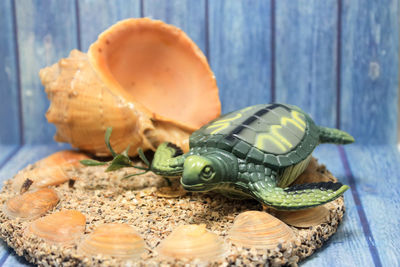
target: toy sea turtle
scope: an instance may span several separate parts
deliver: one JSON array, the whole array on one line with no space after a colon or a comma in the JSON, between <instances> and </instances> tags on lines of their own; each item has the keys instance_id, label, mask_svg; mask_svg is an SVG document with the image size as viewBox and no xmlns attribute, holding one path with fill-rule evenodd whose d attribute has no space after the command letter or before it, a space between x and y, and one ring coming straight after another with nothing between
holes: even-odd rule
<instances>
[{"instance_id":1,"label":"toy sea turtle","mask_svg":"<svg viewBox=\"0 0 400 267\"><path fill-rule=\"evenodd\" d=\"M316 126L311 117L295 106L284 104L266 104L252 106L226 114L212 121L195 132L190 137L190 151L184 155L177 146L170 143L163 143L157 149L150 169L157 174L168 177L182 175L181 184L187 191L217 191L229 197L238 198L253 198L269 206L279 209L287 210L308 208L326 203L335 199L344 193L349 187L340 183L327 182L313 183L290 186L295 179L305 170L311 158L311 153L319 143L327 143L346 144L354 142L354 138L345 132L335 129Z\"/></svg>"}]
</instances>

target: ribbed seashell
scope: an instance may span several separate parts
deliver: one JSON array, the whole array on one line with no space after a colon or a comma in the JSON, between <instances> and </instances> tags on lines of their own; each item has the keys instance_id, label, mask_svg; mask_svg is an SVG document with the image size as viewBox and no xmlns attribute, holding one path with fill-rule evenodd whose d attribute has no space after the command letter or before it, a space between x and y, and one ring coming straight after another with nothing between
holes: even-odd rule
<instances>
[{"instance_id":1,"label":"ribbed seashell","mask_svg":"<svg viewBox=\"0 0 400 267\"><path fill-rule=\"evenodd\" d=\"M6 202L3 208L4 213L11 219L20 218L24 220L36 219L50 210L56 206L60 199L54 189L47 188L43 188L33 192L27 192L21 195L17 195L10 199Z\"/></svg>"},{"instance_id":2,"label":"ribbed seashell","mask_svg":"<svg viewBox=\"0 0 400 267\"><path fill-rule=\"evenodd\" d=\"M64 150L54 153L47 157L36 162L34 168L30 170L22 170L13 178L12 187L14 190L18 192L22 190L24 184L27 179L31 180L32 182L29 187L30 190L55 185L61 184L69 180L69 178L66 172L80 166L80 160L89 158L85 154L73 151L68 150Z\"/></svg>"},{"instance_id":3,"label":"ribbed seashell","mask_svg":"<svg viewBox=\"0 0 400 267\"><path fill-rule=\"evenodd\" d=\"M157 248L157 251L160 257L172 259L192 259L196 258L205 261L212 261L217 260L224 256L226 251L226 247L222 239L215 234L207 230L205 224L201 224L199 225L182 225L177 227L167 238L163 240Z\"/></svg>"},{"instance_id":4,"label":"ribbed seashell","mask_svg":"<svg viewBox=\"0 0 400 267\"><path fill-rule=\"evenodd\" d=\"M303 210L295 211L276 211L275 215L279 219L288 224L293 226L303 228L307 228L311 226L316 226L328 221L330 212L326 205L325 205Z\"/></svg>"},{"instance_id":5,"label":"ribbed seashell","mask_svg":"<svg viewBox=\"0 0 400 267\"><path fill-rule=\"evenodd\" d=\"M80 212L75 210L64 210L46 216L41 218L37 219L30 224L26 230L28 234L32 234L45 240L49 243L60 244L69 244L73 242L79 238L84 234L85 228L86 219L84 215Z\"/></svg>"},{"instance_id":6,"label":"ribbed seashell","mask_svg":"<svg viewBox=\"0 0 400 267\"><path fill-rule=\"evenodd\" d=\"M274 249L280 244L291 243L295 241L295 236L293 230L283 222L269 214L265 212L255 211L247 211L240 214L235 218L234 223L228 234L228 238L233 244L244 247L259 249Z\"/></svg>"},{"instance_id":7,"label":"ribbed seashell","mask_svg":"<svg viewBox=\"0 0 400 267\"><path fill-rule=\"evenodd\" d=\"M57 128L55 140L61 142L68 142L74 146L101 156L110 154L104 143L104 135L107 127L112 127L111 145L117 152L121 152L130 144L130 156L136 155L138 146L144 149L154 149L162 142L169 141L179 145L184 151L188 151L188 137L194 130L220 115L220 103L215 78L202 52L185 33L174 26L146 18L121 20L98 36L98 40L91 45L87 54L73 50L68 58L62 59L57 63L40 71L40 77L51 104L46 115L48 121L55 124Z\"/></svg>"},{"instance_id":8,"label":"ribbed seashell","mask_svg":"<svg viewBox=\"0 0 400 267\"><path fill-rule=\"evenodd\" d=\"M143 252L145 252L145 243L142 237L136 232L132 226L125 224L106 224L99 226L83 240L79 246L78 250L86 254L93 255L98 255L98 254L127 259L138 259Z\"/></svg>"}]
</instances>

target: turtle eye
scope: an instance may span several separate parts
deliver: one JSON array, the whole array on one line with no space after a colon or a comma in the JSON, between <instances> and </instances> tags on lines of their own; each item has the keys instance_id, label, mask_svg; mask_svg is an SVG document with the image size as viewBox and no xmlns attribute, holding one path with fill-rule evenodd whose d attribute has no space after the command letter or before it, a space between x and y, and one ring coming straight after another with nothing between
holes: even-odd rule
<instances>
[{"instance_id":1,"label":"turtle eye","mask_svg":"<svg viewBox=\"0 0 400 267\"><path fill-rule=\"evenodd\" d=\"M204 167L201 172L201 178L204 180L209 180L213 178L215 174L214 169L212 168L213 167L208 165Z\"/></svg>"}]
</instances>

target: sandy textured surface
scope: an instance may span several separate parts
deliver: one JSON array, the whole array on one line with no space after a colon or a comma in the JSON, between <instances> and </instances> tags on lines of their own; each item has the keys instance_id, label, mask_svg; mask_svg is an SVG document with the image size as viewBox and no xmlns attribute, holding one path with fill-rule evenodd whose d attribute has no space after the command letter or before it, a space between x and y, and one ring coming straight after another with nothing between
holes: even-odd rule
<instances>
[{"instance_id":1,"label":"sandy textured surface","mask_svg":"<svg viewBox=\"0 0 400 267\"><path fill-rule=\"evenodd\" d=\"M120 180L123 176L137 171L124 169L113 173L104 173L104 167L84 167L67 172L71 179L77 179L72 188L68 183L54 187L61 199L59 204L48 213L65 209L77 209L86 216L86 228L85 235L89 234L96 226L106 223L126 223L132 225L145 240L147 248L140 261L130 261L103 256L87 256L77 249L80 239L68 246L48 244L39 238L25 234L24 230L30 222L17 219L9 219L0 210L1 238L20 255L32 263L40 265L87 266L130 266L134 265L159 266L165 266L173 264L178 266L199 265L258 265L267 263L272 266L287 265L292 265L296 266L299 261L309 256L327 240L336 230L343 217L344 209L343 197L325 205L331 210L327 221L319 225L304 229L292 227L297 237L297 243L287 246L279 244L274 250L258 250L238 247L231 244L226 237L235 217L242 212L249 210L265 210L274 215L274 211L263 208L258 202L251 200L232 200L213 193L187 193L181 190L177 181L173 182L173 188L168 188L164 179L151 173L135 177L130 180ZM207 228L224 239L229 249L224 259L219 261L202 262L195 259L191 259L176 261L168 261L160 259L155 250L161 240L170 234L180 224L206 224ZM305 171L321 180L332 180L336 179L323 166L314 163ZM0 200L2 205L16 193L11 190L11 180L7 180L0 194ZM33 169L36 165L30 165L24 169ZM303 177L303 182L308 179Z\"/></svg>"}]
</instances>

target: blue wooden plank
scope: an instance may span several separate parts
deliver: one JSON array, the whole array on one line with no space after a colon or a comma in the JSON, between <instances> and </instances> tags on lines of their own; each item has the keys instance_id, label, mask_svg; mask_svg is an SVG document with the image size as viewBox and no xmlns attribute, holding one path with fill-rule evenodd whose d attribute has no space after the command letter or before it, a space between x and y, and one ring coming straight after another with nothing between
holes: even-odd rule
<instances>
[{"instance_id":1,"label":"blue wooden plank","mask_svg":"<svg viewBox=\"0 0 400 267\"><path fill-rule=\"evenodd\" d=\"M91 43L97 40L97 36L106 29L120 20L133 17L140 17L140 0L118 0L114 1L104 0L81 0L77 2L77 8L79 11L80 47L83 51L87 51Z\"/></svg>"},{"instance_id":2,"label":"blue wooden plank","mask_svg":"<svg viewBox=\"0 0 400 267\"><path fill-rule=\"evenodd\" d=\"M397 143L398 89L399 12L398 1L393 0L371 1L358 1L344 0L341 10L342 14L341 41L341 118L340 124L341 128L353 134L359 144L393 144Z\"/></svg>"},{"instance_id":3,"label":"blue wooden plank","mask_svg":"<svg viewBox=\"0 0 400 267\"><path fill-rule=\"evenodd\" d=\"M36 266L32 264L25 260L25 258L18 256L12 249L7 247L6 253L0 258L0 266L5 267L21 267Z\"/></svg>"},{"instance_id":4,"label":"blue wooden plank","mask_svg":"<svg viewBox=\"0 0 400 267\"><path fill-rule=\"evenodd\" d=\"M0 170L4 164L8 161L10 157L12 157L19 147L19 145L15 144L1 144L0 142Z\"/></svg>"},{"instance_id":5,"label":"blue wooden plank","mask_svg":"<svg viewBox=\"0 0 400 267\"><path fill-rule=\"evenodd\" d=\"M270 16L271 10L269 1L228 1L214 0L208 2L209 36L209 57L212 68L215 74L220 91L223 112L231 111L248 105L260 103L267 103L271 101L271 29Z\"/></svg>"},{"instance_id":6,"label":"blue wooden plank","mask_svg":"<svg viewBox=\"0 0 400 267\"><path fill-rule=\"evenodd\" d=\"M277 102L289 103L299 106L311 115L318 124L331 127L336 127L337 73L337 17L338 1L334 0L325 1L309 0L294 1L286 0L276 1L275 16L275 93Z\"/></svg>"},{"instance_id":7,"label":"blue wooden plank","mask_svg":"<svg viewBox=\"0 0 400 267\"><path fill-rule=\"evenodd\" d=\"M15 41L15 28L13 16L13 3L9 0L0 1L0 25L0 57L2 61L0 68L0 144L13 143L19 143L21 138L19 100L17 52Z\"/></svg>"},{"instance_id":8,"label":"blue wooden plank","mask_svg":"<svg viewBox=\"0 0 400 267\"><path fill-rule=\"evenodd\" d=\"M17 30L20 66L24 137L24 142L29 143L38 142L43 143L52 141L55 131L55 127L46 122L45 113L49 104L39 78L38 73L40 69L56 62L61 58L67 56L70 50L77 47L77 43L75 7L75 1L55 1L23 0L15 0L16 12Z\"/></svg>"},{"instance_id":9,"label":"blue wooden plank","mask_svg":"<svg viewBox=\"0 0 400 267\"><path fill-rule=\"evenodd\" d=\"M354 200L350 191L344 193L345 199L346 213L341 225L338 230L324 246L312 256L303 263L302 266L360 266L373 266L373 261L368 249L368 245L364 236ZM339 178L339 181L345 184L349 184L349 182L342 164L341 158L335 145L320 145L314 153L314 156L319 159L319 163L325 164L335 177Z\"/></svg>"},{"instance_id":10,"label":"blue wooden plank","mask_svg":"<svg viewBox=\"0 0 400 267\"><path fill-rule=\"evenodd\" d=\"M377 250L375 262L381 262L382 266L400 266L400 245L398 241L400 238L399 228L400 222L399 212L400 202L400 193L398 189L400 186L400 154L395 146L348 146L345 150L349 164L349 171L352 174L359 198L359 200L365 214L365 219L370 231L370 238L371 248Z\"/></svg>"},{"instance_id":11,"label":"blue wooden plank","mask_svg":"<svg viewBox=\"0 0 400 267\"><path fill-rule=\"evenodd\" d=\"M196 44L206 54L206 4L206 0L189 0L185 1L177 0L172 0L168 1L162 0L148 0L143 2L143 16L162 20L167 23L172 24L182 29Z\"/></svg>"}]
</instances>

